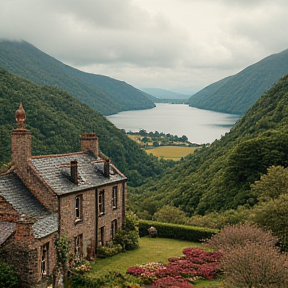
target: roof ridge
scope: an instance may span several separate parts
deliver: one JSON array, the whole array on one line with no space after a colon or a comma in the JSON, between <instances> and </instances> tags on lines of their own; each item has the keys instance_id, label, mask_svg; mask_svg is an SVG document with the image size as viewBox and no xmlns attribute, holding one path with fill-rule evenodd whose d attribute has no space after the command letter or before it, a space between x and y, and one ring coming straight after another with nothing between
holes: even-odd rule
<instances>
[{"instance_id":1,"label":"roof ridge","mask_svg":"<svg viewBox=\"0 0 288 288\"><path fill-rule=\"evenodd\" d=\"M61 154L57 154L43 155L36 155L31 157L31 159L35 159L48 158L55 158L59 157L68 156L77 155L84 154L87 152L85 151L79 151L77 152L65 153Z\"/></svg>"}]
</instances>

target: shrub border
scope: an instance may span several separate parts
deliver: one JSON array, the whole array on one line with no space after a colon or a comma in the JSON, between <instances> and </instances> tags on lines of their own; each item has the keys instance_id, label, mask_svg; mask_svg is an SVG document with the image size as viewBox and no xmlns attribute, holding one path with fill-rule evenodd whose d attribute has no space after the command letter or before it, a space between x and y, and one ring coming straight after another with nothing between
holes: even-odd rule
<instances>
[{"instance_id":1,"label":"shrub border","mask_svg":"<svg viewBox=\"0 0 288 288\"><path fill-rule=\"evenodd\" d=\"M175 239L184 240L195 242L200 242L204 239L211 238L212 235L217 234L220 230L215 229L183 225L167 223L163 223L154 221L146 220L139 220L139 233L140 237L149 235L148 230L151 226L155 227L157 230L157 235L158 237Z\"/></svg>"}]
</instances>

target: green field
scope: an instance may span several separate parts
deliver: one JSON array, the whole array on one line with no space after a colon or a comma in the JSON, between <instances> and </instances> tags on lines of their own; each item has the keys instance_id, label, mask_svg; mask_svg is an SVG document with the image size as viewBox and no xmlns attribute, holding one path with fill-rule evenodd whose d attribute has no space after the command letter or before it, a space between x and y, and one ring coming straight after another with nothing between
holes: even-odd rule
<instances>
[{"instance_id":1,"label":"green field","mask_svg":"<svg viewBox=\"0 0 288 288\"><path fill-rule=\"evenodd\" d=\"M162 238L156 238L144 237L139 240L140 247L136 250L130 251L116 255L110 258L96 260L93 265L90 274L93 277L99 277L109 273L109 271L117 271L125 274L129 267L143 264L151 262L157 262L168 263L167 258L176 256L175 257L183 255L182 252L184 248L189 247L197 247L204 248L201 244L192 242L172 239ZM213 288L220 287L221 280L208 281L206 280L200 280L196 286L200 288L209 287Z\"/></svg>"},{"instance_id":2,"label":"green field","mask_svg":"<svg viewBox=\"0 0 288 288\"><path fill-rule=\"evenodd\" d=\"M147 149L145 150L147 154L148 154L152 153L153 155L164 159L169 160L169 159L177 161L186 156L189 154L194 153L195 150L200 148L198 147L192 147L172 146L159 146L161 147L156 147L151 149Z\"/></svg>"}]
</instances>

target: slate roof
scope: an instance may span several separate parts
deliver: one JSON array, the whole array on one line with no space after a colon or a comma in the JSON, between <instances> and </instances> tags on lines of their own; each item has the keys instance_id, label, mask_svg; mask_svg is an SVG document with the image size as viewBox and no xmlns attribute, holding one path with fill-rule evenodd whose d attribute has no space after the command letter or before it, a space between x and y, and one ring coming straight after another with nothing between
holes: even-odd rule
<instances>
[{"instance_id":1,"label":"slate roof","mask_svg":"<svg viewBox=\"0 0 288 288\"><path fill-rule=\"evenodd\" d=\"M78 152L60 155L38 156L31 157L31 162L34 167L43 180L50 186L57 195L61 195L91 188L97 187L127 179L122 173L118 171L114 165L110 164L109 174L109 178L104 176L104 161L99 158L97 159L92 153L86 152ZM78 164L79 183L77 185L70 180L70 162L76 160Z\"/></svg>"},{"instance_id":2,"label":"slate roof","mask_svg":"<svg viewBox=\"0 0 288 288\"><path fill-rule=\"evenodd\" d=\"M45 216L49 214L49 212L27 188L16 174L12 172L8 175L0 176L0 194L7 202L11 204L16 211L20 214L28 215L38 217Z\"/></svg>"},{"instance_id":3,"label":"slate roof","mask_svg":"<svg viewBox=\"0 0 288 288\"><path fill-rule=\"evenodd\" d=\"M20 214L18 215L29 216L36 220L33 226L33 233L35 238L41 238L46 236L58 230L58 219L56 215L52 215L25 186L15 173L11 172L9 174L0 176L0 196L4 198L7 202L11 204L15 210ZM2 239L2 231L0 225L1 237ZM0 222L1 224L6 222ZM12 225L16 224L10 223Z\"/></svg>"},{"instance_id":4,"label":"slate roof","mask_svg":"<svg viewBox=\"0 0 288 288\"><path fill-rule=\"evenodd\" d=\"M5 222L1 222L0 220L0 232L1 230L0 237L0 246L10 237L15 230L16 225L15 223Z\"/></svg>"},{"instance_id":5,"label":"slate roof","mask_svg":"<svg viewBox=\"0 0 288 288\"><path fill-rule=\"evenodd\" d=\"M58 230L58 218L57 214L52 214L54 215L49 215L45 217L39 219L33 226L33 234L36 239L42 238L45 237Z\"/></svg>"}]
</instances>

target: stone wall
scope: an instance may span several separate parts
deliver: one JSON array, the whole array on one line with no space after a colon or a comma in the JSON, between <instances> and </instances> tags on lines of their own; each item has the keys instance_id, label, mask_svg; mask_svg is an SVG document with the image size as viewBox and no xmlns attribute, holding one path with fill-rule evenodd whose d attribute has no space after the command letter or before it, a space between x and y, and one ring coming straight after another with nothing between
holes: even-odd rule
<instances>
[{"instance_id":1,"label":"stone wall","mask_svg":"<svg viewBox=\"0 0 288 288\"><path fill-rule=\"evenodd\" d=\"M83 240L83 257L86 257L88 249L92 248L92 252L89 250L89 254L90 253L94 254L95 240L95 233L96 235L95 226L95 191L93 188L92 190L80 191L80 192L67 195L60 197L60 211L61 215L60 226L60 234L61 236L65 235L71 243L71 253L74 254L75 244L75 237L82 234ZM75 207L76 197L80 197L82 199L81 216L80 218L76 219L76 214Z\"/></svg>"},{"instance_id":2,"label":"stone wall","mask_svg":"<svg viewBox=\"0 0 288 288\"><path fill-rule=\"evenodd\" d=\"M123 223L123 217L125 210L123 207L123 188L122 190L123 184L121 183L117 183L97 189L97 193L99 198L99 193L104 190L105 208L105 213L101 216L98 210L98 222L97 245L105 245L111 241L112 239L111 223L113 220L117 220L117 229L121 228ZM115 209L112 204L112 195L113 187L117 187L117 208ZM104 233L104 243L102 243L101 238L101 227L103 227Z\"/></svg>"},{"instance_id":3,"label":"stone wall","mask_svg":"<svg viewBox=\"0 0 288 288\"><path fill-rule=\"evenodd\" d=\"M4 198L0 196L0 221L7 222L13 222L15 223L19 217L19 213L16 212L12 205L7 202Z\"/></svg>"},{"instance_id":4,"label":"stone wall","mask_svg":"<svg viewBox=\"0 0 288 288\"><path fill-rule=\"evenodd\" d=\"M54 238L56 233L50 235L40 240L35 239L32 234L32 223L23 223L16 223L16 231L0 248L0 258L5 260L9 264L15 266L20 278L21 288L33 288L46 287L52 283L52 273L56 263L56 252L54 244ZM48 274L43 278L41 274L41 246L49 242L48 267Z\"/></svg>"}]
</instances>

